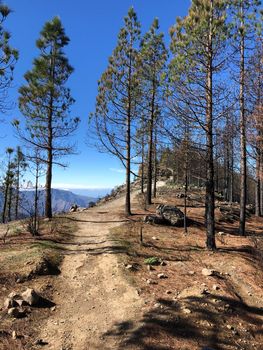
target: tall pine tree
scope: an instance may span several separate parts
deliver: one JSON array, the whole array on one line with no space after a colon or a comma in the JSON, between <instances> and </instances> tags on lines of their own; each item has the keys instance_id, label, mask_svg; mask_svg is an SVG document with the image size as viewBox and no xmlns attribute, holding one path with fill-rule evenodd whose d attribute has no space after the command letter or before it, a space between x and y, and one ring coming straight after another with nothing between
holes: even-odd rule
<instances>
[{"instance_id":1,"label":"tall pine tree","mask_svg":"<svg viewBox=\"0 0 263 350\"><path fill-rule=\"evenodd\" d=\"M10 41L11 35L4 27L5 22L11 11L8 7L0 2L0 111L3 112L10 108L7 98L8 89L13 79L13 73L15 64L18 58L18 51L10 46Z\"/></svg>"},{"instance_id":2,"label":"tall pine tree","mask_svg":"<svg viewBox=\"0 0 263 350\"><path fill-rule=\"evenodd\" d=\"M167 50L166 50L163 38L163 33L158 33L159 27L159 20L155 18L148 32L144 36L141 43L140 57L141 59L141 80L143 96L142 102L144 109L143 113L146 117L146 121L148 137L147 171L147 184L146 201L149 206L152 202L152 185L153 181L152 177L154 168L153 166L154 160L153 158L155 153L153 149L157 146L154 143L154 128L157 128L157 116L160 112L162 108L161 108L163 93L162 89L164 81L165 65L167 58Z\"/></svg>"},{"instance_id":3,"label":"tall pine tree","mask_svg":"<svg viewBox=\"0 0 263 350\"><path fill-rule=\"evenodd\" d=\"M66 35L60 19L56 17L45 24L36 43L37 47L40 51L40 56L34 60L33 69L25 74L26 84L19 89L19 106L22 113L25 117L26 132L22 131L17 121L14 123L17 128L20 135L24 141L33 147L37 148L45 153L45 158L41 160L46 163L46 186L45 215L48 219L52 217L52 203L51 192L53 164L64 165L58 160L62 157L74 152L74 145L70 144L68 139L76 129L79 122L79 118L70 117L70 108L75 101L72 97L70 90L66 85L69 78L73 71L63 50L65 46L69 44L69 39Z\"/></svg>"},{"instance_id":4,"label":"tall pine tree","mask_svg":"<svg viewBox=\"0 0 263 350\"><path fill-rule=\"evenodd\" d=\"M206 210L205 216L207 229L207 240L206 244L208 249L215 249L215 229L214 210L215 206L214 187L214 122L218 112L216 108L217 104L215 99L219 94L217 75L222 69L225 58L221 56L225 49L225 42L227 35L227 28L225 24L226 16L226 8L227 2L223 0L193 0L188 14L185 18L177 20L177 24L171 29L171 50L174 56L170 68L170 79L176 90L175 95L177 100L175 104L177 113L191 118L205 134L206 157L207 170L206 168L206 198L205 202Z\"/></svg>"},{"instance_id":5,"label":"tall pine tree","mask_svg":"<svg viewBox=\"0 0 263 350\"><path fill-rule=\"evenodd\" d=\"M126 188L125 211L127 215L131 214L130 186L131 180L130 181L132 159L135 155L133 153L133 144L136 132L135 127L135 122L138 115L138 104L140 95L138 71L138 53L140 33L140 25L137 19L137 15L132 7L124 19L124 24L119 33L117 45L109 59L108 67L101 77L98 84L98 93L96 101L96 109L95 113L91 115L91 121L93 122L98 140L98 148L117 157L125 168L126 172Z\"/></svg>"}]
</instances>

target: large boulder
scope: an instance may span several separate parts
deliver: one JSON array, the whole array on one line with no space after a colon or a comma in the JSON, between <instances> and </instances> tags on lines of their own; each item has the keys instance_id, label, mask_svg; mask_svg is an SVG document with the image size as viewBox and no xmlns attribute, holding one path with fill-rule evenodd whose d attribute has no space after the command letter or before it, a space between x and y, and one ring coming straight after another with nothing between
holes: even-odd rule
<instances>
[{"instance_id":1,"label":"large boulder","mask_svg":"<svg viewBox=\"0 0 263 350\"><path fill-rule=\"evenodd\" d=\"M157 215L166 220L170 225L175 226L183 226L184 222L184 215L182 211L178 208L176 206L170 205L165 205L161 204L157 206L156 211Z\"/></svg>"}]
</instances>

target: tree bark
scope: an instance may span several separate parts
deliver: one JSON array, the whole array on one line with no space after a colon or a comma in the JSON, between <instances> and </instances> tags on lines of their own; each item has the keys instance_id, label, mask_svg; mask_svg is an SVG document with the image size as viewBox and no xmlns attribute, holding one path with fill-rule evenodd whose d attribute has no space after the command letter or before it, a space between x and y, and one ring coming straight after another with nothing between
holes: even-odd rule
<instances>
[{"instance_id":1,"label":"tree bark","mask_svg":"<svg viewBox=\"0 0 263 350\"><path fill-rule=\"evenodd\" d=\"M207 77L207 86L206 101L207 105L206 118L207 129L206 131L207 147L206 156L207 160L206 189L206 216L207 238L206 244L208 249L212 250L216 249L215 236L214 208L214 170L213 147L213 85L213 68L212 64L213 56L213 35L212 31L213 15L213 0L210 0L211 15L210 18L210 24L207 53L208 54Z\"/></svg>"},{"instance_id":2,"label":"tree bark","mask_svg":"<svg viewBox=\"0 0 263 350\"><path fill-rule=\"evenodd\" d=\"M247 192L247 169L246 138L246 126L245 113L244 96L245 74L245 56L244 58L245 50L245 45L244 34L242 31L240 42L240 94L239 98L240 108L240 128L241 134L240 138L241 148L240 176L240 216L239 231L240 235L245 236L246 214ZM241 3L241 29L243 30L244 23L243 4L243 0Z\"/></svg>"}]
</instances>

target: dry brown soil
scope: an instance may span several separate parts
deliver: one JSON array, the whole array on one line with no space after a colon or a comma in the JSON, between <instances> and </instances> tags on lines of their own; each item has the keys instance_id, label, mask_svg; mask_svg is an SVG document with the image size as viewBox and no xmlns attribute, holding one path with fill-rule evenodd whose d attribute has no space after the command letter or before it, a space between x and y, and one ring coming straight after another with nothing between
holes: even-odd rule
<instances>
[{"instance_id":1,"label":"dry brown soil","mask_svg":"<svg viewBox=\"0 0 263 350\"><path fill-rule=\"evenodd\" d=\"M237 232L237 224L218 223L217 230L226 234L217 238L218 251L214 253L206 250L203 218L204 210L202 203L189 203L188 215L193 221L186 236L181 228L142 224L142 218L146 212L139 208L135 194L133 194L133 208L135 215L126 219L123 214L124 198L115 199L100 206L78 213L69 214L67 218L68 222L77 224L78 229L71 233L66 242L60 244L64 257L59 276L41 279L30 282L38 290L48 291L50 286L50 296L56 305L55 311L34 310L30 319L30 326L24 321L24 332L29 338L28 342L23 342L23 349L78 350L108 349L149 350L200 350L204 349L223 350L262 350L263 336L263 288L262 255L255 248L262 236L263 220L250 218L248 222L249 237L238 237ZM184 200L175 198L169 191L157 199L147 213L154 211L156 204L167 202L181 206ZM164 264L148 268L144 260L150 257L158 257ZM214 269L215 275L208 277L202 276L203 267ZM43 339L45 346L32 345L36 339ZM10 330L15 329L20 320L10 322ZM20 349L16 339L8 349ZM143 244L140 244L139 235L141 227L143 231ZM168 278L160 279L158 276L161 272ZM134 268L126 269L124 264L131 264Z\"/></svg>"}]
</instances>

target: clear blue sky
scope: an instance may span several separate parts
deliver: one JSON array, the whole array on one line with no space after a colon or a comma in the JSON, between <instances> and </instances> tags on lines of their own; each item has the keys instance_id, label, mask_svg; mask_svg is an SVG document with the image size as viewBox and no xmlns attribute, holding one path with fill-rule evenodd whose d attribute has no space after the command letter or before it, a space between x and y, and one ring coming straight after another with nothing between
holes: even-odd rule
<instances>
[{"instance_id":1,"label":"clear blue sky","mask_svg":"<svg viewBox=\"0 0 263 350\"><path fill-rule=\"evenodd\" d=\"M107 65L107 60L116 44L118 32L123 23L123 18L126 14L130 6L134 6L135 10L142 25L142 32L147 31L154 17L159 17L161 29L165 34L167 45L169 41L168 30L175 21L176 16L185 16L191 0L74 0L5 0L7 4L13 11L6 23L6 27L12 33L12 44L20 51L20 58L15 70L14 87L10 93L10 97L15 103L17 98L17 90L23 83L23 74L32 67L33 58L37 56L38 52L35 46L35 42L44 23L57 15L61 18L67 34L70 38L70 43L66 50L70 62L76 70L68 83L76 102L72 112L81 118L81 125L75 137L78 143L79 154L66 158L69 166L66 170L55 168L53 179L54 187L112 187L125 181L120 163L112 157L99 153L94 149L88 148L85 143L85 138L87 134L87 122L89 113L93 111L97 88L97 82ZM1 146L0 153L3 154L6 147L15 147L19 141L15 139L10 123L11 119L20 117L20 111L16 108L3 118L7 121L1 127Z\"/></svg>"}]
</instances>

